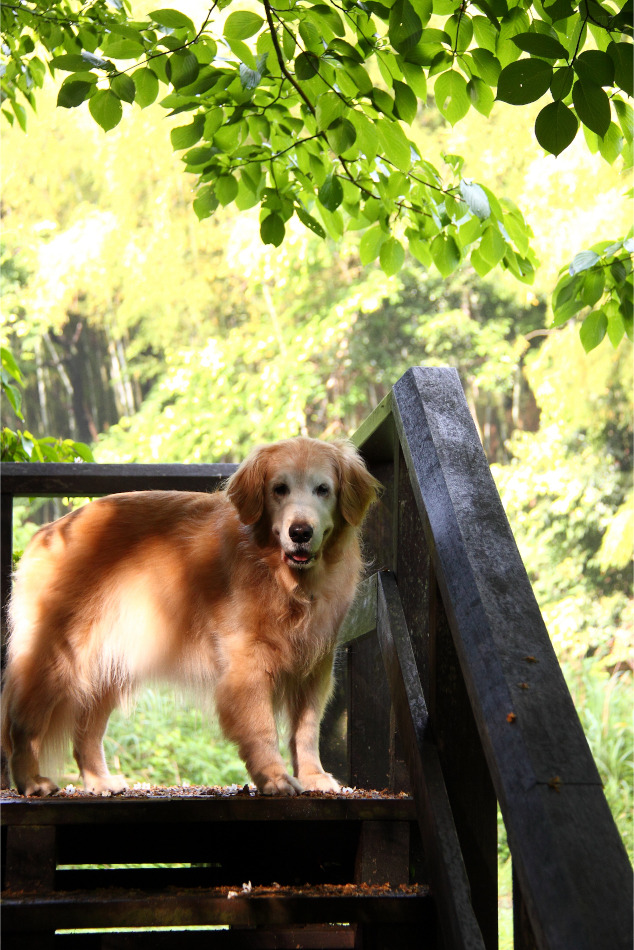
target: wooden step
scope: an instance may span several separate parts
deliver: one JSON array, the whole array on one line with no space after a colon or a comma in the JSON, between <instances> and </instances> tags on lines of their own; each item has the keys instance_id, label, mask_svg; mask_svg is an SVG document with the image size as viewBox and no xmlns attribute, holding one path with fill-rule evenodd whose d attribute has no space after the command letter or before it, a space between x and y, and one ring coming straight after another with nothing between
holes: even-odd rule
<instances>
[{"instance_id":1,"label":"wooden step","mask_svg":"<svg viewBox=\"0 0 634 950\"><path fill-rule=\"evenodd\" d=\"M119 892L115 889L60 893L6 891L3 898L3 926L12 931L56 929L122 927L199 926L219 925L245 927L268 927L307 923L351 922L370 923L422 923L430 919L429 888L425 885L412 885L396 888L349 884L291 888L273 888L255 887L248 893L237 893L228 888L167 890L157 893Z\"/></svg>"},{"instance_id":2,"label":"wooden step","mask_svg":"<svg viewBox=\"0 0 634 950\"><path fill-rule=\"evenodd\" d=\"M97 928L224 927L229 930L179 932L170 936L152 929L153 947L202 945L202 933L220 947L390 947L398 935L398 947L435 946L435 908L428 889L413 802L407 796L306 794L292 799L263 798L247 792L202 794L199 790L168 794L132 794L110 798L71 795L31 801L12 794L0 801L3 832L3 947L106 947L149 946L149 932L106 934L54 934L54 930L84 930Z\"/></svg>"},{"instance_id":3,"label":"wooden step","mask_svg":"<svg viewBox=\"0 0 634 950\"><path fill-rule=\"evenodd\" d=\"M145 887L170 886L240 886L248 880L255 884L343 884L359 879L374 883L410 883L398 866L421 865L420 844L412 799L402 797L353 798L333 795L271 799L253 795L187 795L167 797L66 797L28 800L16 797L1 801L0 819L4 828L3 849L4 887L28 889L35 885L53 890L102 886L108 871L81 870L82 866L130 864L136 866L107 879L115 886ZM372 835L378 839L364 848L382 849L381 865L373 874L370 866L358 869L360 842ZM143 868L155 864L183 865L187 867Z\"/></svg>"}]
</instances>

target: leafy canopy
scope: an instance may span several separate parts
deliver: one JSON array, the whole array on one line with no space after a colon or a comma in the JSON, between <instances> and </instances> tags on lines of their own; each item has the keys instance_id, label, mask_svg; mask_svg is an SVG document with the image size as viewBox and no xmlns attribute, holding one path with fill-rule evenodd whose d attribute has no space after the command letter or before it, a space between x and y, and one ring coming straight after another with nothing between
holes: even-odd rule
<instances>
[{"instance_id":1,"label":"leafy canopy","mask_svg":"<svg viewBox=\"0 0 634 950\"><path fill-rule=\"evenodd\" d=\"M488 117L496 99L520 106L547 98L535 121L535 136L545 150L557 156L574 140L581 124L591 147L613 162L621 153L632 164L632 0L620 7L612 0L519 0L317 0L262 0L248 4L216 0L199 27L179 9L163 8L137 19L125 0L99 0L85 7L74 0L26 0L3 4L5 61L2 82L5 116L26 126L25 100L35 109L35 91L50 70L59 84L58 106L72 109L86 102L93 118L106 132L118 125L129 103L145 107L158 100L171 116L183 115L183 123L171 129L171 143L197 181L194 210L202 220L221 206L235 205L240 211L259 205L262 242L279 247L293 216L317 235L340 239L345 231L364 231L359 251L364 264L377 259L388 276L402 267L406 246L417 259L448 277L467 256L480 277L499 265L524 282L531 282L536 263L527 226L519 209L509 199L498 200L486 186L462 177L463 159L446 155L447 168L439 170L421 154L412 124L432 89L439 111L453 126L472 108ZM614 285L604 286L606 306L594 313L584 337L588 344L606 333L612 340L632 330L631 247L622 241ZM589 297L585 283L565 281L560 291L581 310Z\"/></svg>"}]
</instances>

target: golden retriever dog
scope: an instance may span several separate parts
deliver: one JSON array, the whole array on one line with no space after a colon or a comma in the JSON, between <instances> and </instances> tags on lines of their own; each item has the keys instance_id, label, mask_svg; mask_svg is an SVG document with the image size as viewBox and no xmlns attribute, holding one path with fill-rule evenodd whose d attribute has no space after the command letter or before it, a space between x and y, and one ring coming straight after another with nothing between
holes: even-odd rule
<instances>
[{"instance_id":1,"label":"golden retriever dog","mask_svg":"<svg viewBox=\"0 0 634 950\"><path fill-rule=\"evenodd\" d=\"M104 757L103 738L111 712L145 680L168 680L213 694L221 728L235 744L257 789L265 795L293 795L304 790L338 791L337 781L322 768L318 750L320 721L331 691L333 659L339 629L354 596L362 567L359 532L365 513L377 496L378 484L351 445L298 437L255 449L218 493L143 491L101 497L39 530L29 544L17 569L10 607L10 636L3 694L3 741L16 787L24 795L45 796L58 790L53 780L40 774L40 754L72 736L74 755L86 790L95 794L122 792L126 780L110 774ZM279 711L287 716L294 776L289 775L279 751L276 715Z\"/></svg>"}]
</instances>

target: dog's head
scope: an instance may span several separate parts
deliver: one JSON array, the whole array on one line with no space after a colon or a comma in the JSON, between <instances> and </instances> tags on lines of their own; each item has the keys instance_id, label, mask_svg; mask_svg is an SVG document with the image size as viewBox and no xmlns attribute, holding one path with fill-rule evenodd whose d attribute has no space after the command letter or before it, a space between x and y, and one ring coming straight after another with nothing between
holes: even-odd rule
<instances>
[{"instance_id":1,"label":"dog's head","mask_svg":"<svg viewBox=\"0 0 634 950\"><path fill-rule=\"evenodd\" d=\"M297 569L307 569L320 557L325 543L337 526L343 523L356 527L360 525L369 507L376 499L379 486L352 445L346 442L327 443L302 437L283 441L254 450L227 483L227 493L237 510L241 521L246 525L255 525L263 521L281 547L283 558L288 565Z\"/></svg>"}]
</instances>

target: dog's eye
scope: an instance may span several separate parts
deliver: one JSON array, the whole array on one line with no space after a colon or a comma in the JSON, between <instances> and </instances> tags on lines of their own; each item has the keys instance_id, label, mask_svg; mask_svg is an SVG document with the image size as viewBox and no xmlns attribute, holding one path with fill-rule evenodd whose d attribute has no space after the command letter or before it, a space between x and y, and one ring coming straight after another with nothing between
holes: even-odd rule
<instances>
[{"instance_id":1,"label":"dog's eye","mask_svg":"<svg viewBox=\"0 0 634 950\"><path fill-rule=\"evenodd\" d=\"M276 496L280 498L286 496L289 492L289 487L285 483L281 483L274 486L273 491Z\"/></svg>"},{"instance_id":2,"label":"dog's eye","mask_svg":"<svg viewBox=\"0 0 634 950\"><path fill-rule=\"evenodd\" d=\"M329 495L330 491L329 486L325 484L323 484L316 487L315 492L318 496L325 497Z\"/></svg>"}]
</instances>

